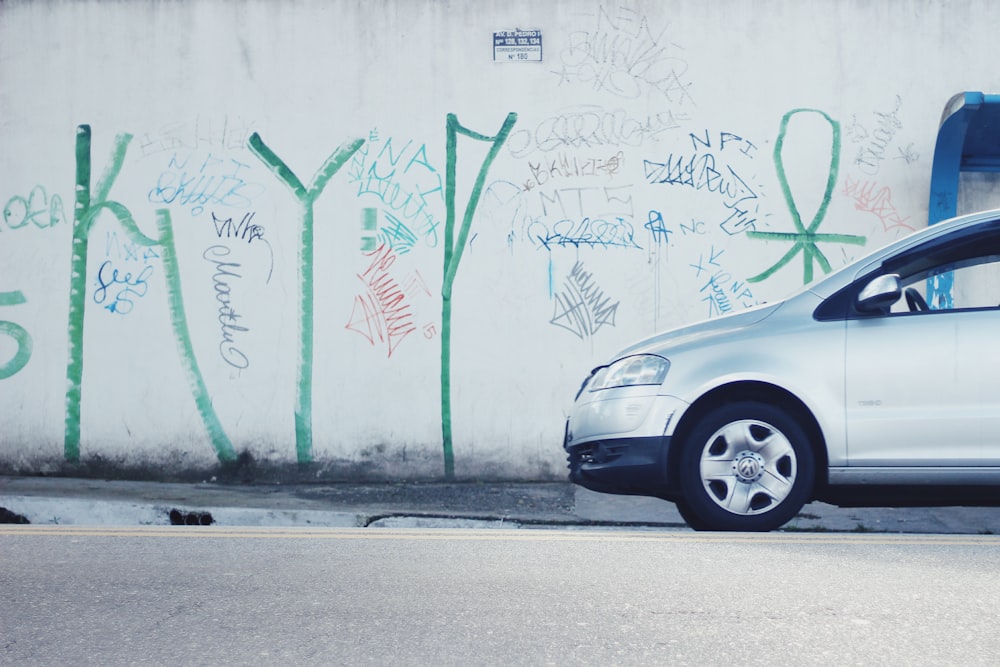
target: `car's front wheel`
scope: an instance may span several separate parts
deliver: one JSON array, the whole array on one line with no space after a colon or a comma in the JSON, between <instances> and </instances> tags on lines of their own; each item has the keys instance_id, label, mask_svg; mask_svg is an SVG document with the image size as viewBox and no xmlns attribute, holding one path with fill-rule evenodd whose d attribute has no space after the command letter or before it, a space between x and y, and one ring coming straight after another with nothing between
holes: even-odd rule
<instances>
[{"instance_id":1,"label":"car's front wheel","mask_svg":"<svg viewBox=\"0 0 1000 667\"><path fill-rule=\"evenodd\" d=\"M766 531L776 529L792 519L810 497L815 477L815 459L804 430L797 421L783 410L764 403L745 401L717 407L702 418L683 442L679 470L685 518L692 527L699 530Z\"/></svg>"}]
</instances>

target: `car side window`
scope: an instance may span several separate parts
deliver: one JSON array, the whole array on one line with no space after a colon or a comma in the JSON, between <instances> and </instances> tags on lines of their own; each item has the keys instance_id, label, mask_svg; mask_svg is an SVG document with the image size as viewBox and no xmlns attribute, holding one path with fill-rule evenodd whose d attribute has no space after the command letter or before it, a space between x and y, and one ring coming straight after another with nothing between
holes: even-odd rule
<instances>
[{"instance_id":1,"label":"car side window","mask_svg":"<svg viewBox=\"0 0 1000 667\"><path fill-rule=\"evenodd\" d=\"M927 241L894 255L886 257L881 264L856 277L853 282L828 298L816 308L813 316L819 321L834 321L844 319L866 319L988 309L1000 311L1000 217L971 229L962 229ZM863 306L858 301L863 295L866 302Z\"/></svg>"},{"instance_id":2,"label":"car side window","mask_svg":"<svg viewBox=\"0 0 1000 667\"><path fill-rule=\"evenodd\" d=\"M903 296L890 309L890 314L923 313L1000 307L1000 233L991 232L945 243L933 242L899 257L885 268L900 275Z\"/></svg>"}]
</instances>

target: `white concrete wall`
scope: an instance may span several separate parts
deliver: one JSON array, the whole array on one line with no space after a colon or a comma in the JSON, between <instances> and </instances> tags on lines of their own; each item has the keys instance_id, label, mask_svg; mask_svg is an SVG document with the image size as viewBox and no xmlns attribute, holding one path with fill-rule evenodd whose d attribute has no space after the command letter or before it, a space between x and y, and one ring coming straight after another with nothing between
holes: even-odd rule
<instances>
[{"instance_id":1,"label":"white concrete wall","mask_svg":"<svg viewBox=\"0 0 1000 667\"><path fill-rule=\"evenodd\" d=\"M779 297L824 269L801 252L779 267L792 244L748 232L794 232L793 210L818 233L847 236L815 243L833 268L926 222L934 142L944 103L958 91L1000 89L1000 4L986 0L593 2L584 0L370 1L293 0L148 2L11 0L0 4L0 191L0 464L5 470L110 469L166 475L207 468L246 452L256 461L327 476L430 477L445 474L450 446L456 477L562 477L561 430L566 408L585 373L627 343L655 331ZM541 31L542 62L494 62L493 32L516 29ZM347 159L313 194L295 194L264 158L270 150L308 188L328 157ZM490 139L514 122L491 163L488 142L459 134L449 153L448 114L466 129ZM457 243L478 172L488 166L464 244ZM448 216L448 159L456 165L454 216ZM454 233L450 280L445 271L449 219ZM996 205L987 187L966 208ZM450 390L450 410L442 410L442 367Z\"/></svg>"}]
</instances>

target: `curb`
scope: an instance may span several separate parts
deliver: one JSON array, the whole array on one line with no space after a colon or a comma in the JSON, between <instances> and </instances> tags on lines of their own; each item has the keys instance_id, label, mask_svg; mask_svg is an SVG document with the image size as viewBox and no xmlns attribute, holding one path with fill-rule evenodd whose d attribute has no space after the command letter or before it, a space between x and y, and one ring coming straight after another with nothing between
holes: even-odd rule
<instances>
[{"instance_id":1,"label":"curb","mask_svg":"<svg viewBox=\"0 0 1000 667\"><path fill-rule=\"evenodd\" d=\"M0 496L0 508L8 512L6 523L26 523L34 525L147 526L182 525L261 527L400 528L528 529L533 528L597 529L624 528L654 530L687 530L686 524L673 522L619 521L464 514L411 511L387 512L363 512L233 507L208 508L179 504L141 503L111 500L25 496Z\"/></svg>"},{"instance_id":2,"label":"curb","mask_svg":"<svg viewBox=\"0 0 1000 667\"><path fill-rule=\"evenodd\" d=\"M32 524L44 525L179 525L264 526L342 527L363 527L368 521L367 515L350 512L313 510L283 510L263 508L222 508L210 509L180 505L153 504L106 500L91 500L26 496L0 496L0 507Z\"/></svg>"}]
</instances>

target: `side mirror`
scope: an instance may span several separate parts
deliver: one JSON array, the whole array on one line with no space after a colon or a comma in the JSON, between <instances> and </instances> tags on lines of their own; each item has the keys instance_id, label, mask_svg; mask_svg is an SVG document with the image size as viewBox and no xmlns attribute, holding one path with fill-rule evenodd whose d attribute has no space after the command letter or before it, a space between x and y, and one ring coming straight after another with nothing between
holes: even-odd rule
<instances>
[{"instance_id":1,"label":"side mirror","mask_svg":"<svg viewBox=\"0 0 1000 667\"><path fill-rule=\"evenodd\" d=\"M887 274L878 276L869 281L859 293L855 305L859 312L875 314L887 312L890 307L900 299L902 292L899 274Z\"/></svg>"}]
</instances>

